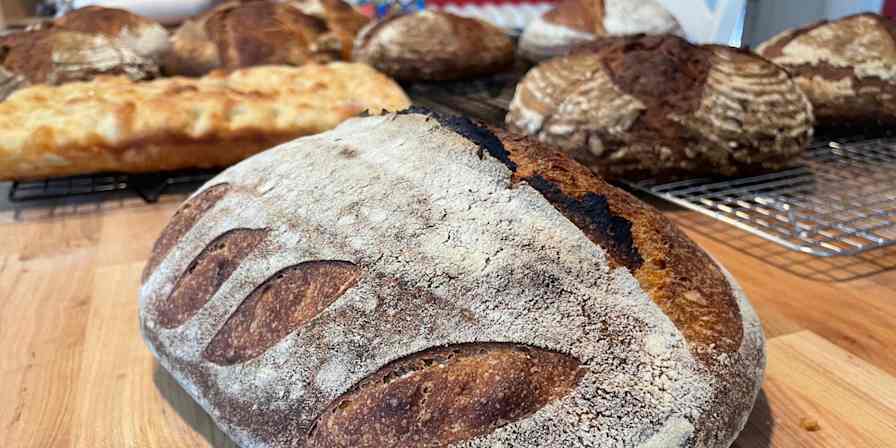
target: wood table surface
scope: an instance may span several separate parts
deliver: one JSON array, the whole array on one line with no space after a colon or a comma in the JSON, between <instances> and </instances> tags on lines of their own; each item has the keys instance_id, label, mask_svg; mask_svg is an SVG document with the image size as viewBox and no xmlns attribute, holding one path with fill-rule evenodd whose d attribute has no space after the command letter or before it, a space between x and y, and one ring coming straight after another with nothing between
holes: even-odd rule
<instances>
[{"instance_id":1,"label":"wood table surface","mask_svg":"<svg viewBox=\"0 0 896 448\"><path fill-rule=\"evenodd\" d=\"M137 293L139 277L150 247L183 196L169 195L153 206L131 197L45 203L22 208L0 203L0 447L234 447L151 356L137 332ZM768 339L768 367L765 383L749 423L735 445L740 448L789 447L896 447L896 249L881 249L856 258L818 259L785 250L734 228L690 212L668 208L665 212L733 273L745 289L762 320Z\"/></svg>"}]
</instances>

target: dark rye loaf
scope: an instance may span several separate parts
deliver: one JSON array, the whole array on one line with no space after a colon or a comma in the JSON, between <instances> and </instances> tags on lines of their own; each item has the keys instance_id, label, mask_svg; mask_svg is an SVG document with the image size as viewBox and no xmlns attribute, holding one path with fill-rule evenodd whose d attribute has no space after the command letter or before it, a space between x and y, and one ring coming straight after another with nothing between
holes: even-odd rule
<instances>
[{"instance_id":1,"label":"dark rye loaf","mask_svg":"<svg viewBox=\"0 0 896 448\"><path fill-rule=\"evenodd\" d=\"M896 125L896 22L886 17L870 13L851 16L832 22L822 22L805 27L786 31L774 37L757 48L757 52L788 70L813 104L818 124L826 126L851 126Z\"/></svg>"},{"instance_id":2,"label":"dark rye loaf","mask_svg":"<svg viewBox=\"0 0 896 448\"><path fill-rule=\"evenodd\" d=\"M600 180L582 166L527 139L478 127L464 119L433 116L418 109L402 113L349 120L337 129L277 147L225 171L184 204L154 248L140 296L140 328L147 343L160 362L228 435L243 447L728 447L745 423L761 383L765 360L762 329L745 296L730 276L658 212Z\"/></svg>"},{"instance_id":3,"label":"dark rye loaf","mask_svg":"<svg viewBox=\"0 0 896 448\"><path fill-rule=\"evenodd\" d=\"M810 141L813 130L812 106L785 71L752 53L721 46L696 46L676 36L640 36L601 38L568 56L547 61L530 70L518 85L507 116L507 123L513 129L565 150L582 163L606 178L654 177L670 175L713 174L732 175L779 169L795 161Z\"/></svg>"}]
</instances>

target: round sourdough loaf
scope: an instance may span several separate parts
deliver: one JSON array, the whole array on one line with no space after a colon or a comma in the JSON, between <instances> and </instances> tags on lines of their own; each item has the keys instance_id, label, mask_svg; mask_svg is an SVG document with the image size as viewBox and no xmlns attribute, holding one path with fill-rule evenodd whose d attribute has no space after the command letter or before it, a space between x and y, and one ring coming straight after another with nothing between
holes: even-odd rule
<instances>
[{"instance_id":1,"label":"round sourdough loaf","mask_svg":"<svg viewBox=\"0 0 896 448\"><path fill-rule=\"evenodd\" d=\"M521 56L532 61L540 61L565 54L576 45L593 40L598 37L618 35L649 34L660 34L669 33L683 35L684 31L674 16L655 0L563 0L555 7L526 26L519 40L519 52Z\"/></svg>"},{"instance_id":2,"label":"round sourdough loaf","mask_svg":"<svg viewBox=\"0 0 896 448\"><path fill-rule=\"evenodd\" d=\"M154 247L140 294L140 329L158 360L228 435L243 447L715 447L728 447L743 427L760 388L765 362L762 328L742 291L725 271L657 211L604 182L562 154L548 151L528 139L478 127L465 119L434 116L418 109L396 114L352 119L334 130L288 143L242 162L211 181L181 207Z\"/></svg>"},{"instance_id":3,"label":"round sourdough loaf","mask_svg":"<svg viewBox=\"0 0 896 448\"><path fill-rule=\"evenodd\" d=\"M364 62L393 77L407 81L452 80L492 74L507 69L513 64L514 56L513 43L503 30L484 21L443 12L425 11L420 13L397 15L369 25L360 31L354 45L353 56L355 61Z\"/></svg>"},{"instance_id":4,"label":"round sourdough loaf","mask_svg":"<svg viewBox=\"0 0 896 448\"><path fill-rule=\"evenodd\" d=\"M831 22L822 22L803 28L786 31L758 47L757 52L788 70L813 104L818 123L827 126L843 126L896 125L896 22L883 16L868 13L852 16Z\"/></svg>"},{"instance_id":5,"label":"round sourdough loaf","mask_svg":"<svg viewBox=\"0 0 896 448\"><path fill-rule=\"evenodd\" d=\"M182 24L172 38L172 49L165 58L163 69L168 75L200 76L216 68L231 69L261 65L302 65L309 62L329 62L349 59L354 36L369 20L343 0L311 0L302 2L290 1L276 2L270 1L226 2L203 14Z\"/></svg>"},{"instance_id":6,"label":"round sourdough loaf","mask_svg":"<svg viewBox=\"0 0 896 448\"><path fill-rule=\"evenodd\" d=\"M721 46L696 46L676 36L640 36L602 38L570 55L545 62L531 69L518 85L507 116L507 123L514 130L535 136L542 141L561 148L605 178L714 174L732 175L780 169L794 162L809 143L813 132L813 117L810 103L783 69L749 52Z\"/></svg>"}]
</instances>

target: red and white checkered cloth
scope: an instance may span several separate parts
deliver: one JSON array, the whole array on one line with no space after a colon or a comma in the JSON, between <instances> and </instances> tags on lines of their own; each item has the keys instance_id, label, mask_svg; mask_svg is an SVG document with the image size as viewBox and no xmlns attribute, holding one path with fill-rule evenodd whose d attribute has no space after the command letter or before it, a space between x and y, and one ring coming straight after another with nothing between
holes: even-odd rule
<instances>
[{"instance_id":1,"label":"red and white checkered cloth","mask_svg":"<svg viewBox=\"0 0 896 448\"><path fill-rule=\"evenodd\" d=\"M463 16L473 17L488 21L506 29L521 29L529 22L551 8L556 3L552 0L426 0L427 8L446 11Z\"/></svg>"}]
</instances>

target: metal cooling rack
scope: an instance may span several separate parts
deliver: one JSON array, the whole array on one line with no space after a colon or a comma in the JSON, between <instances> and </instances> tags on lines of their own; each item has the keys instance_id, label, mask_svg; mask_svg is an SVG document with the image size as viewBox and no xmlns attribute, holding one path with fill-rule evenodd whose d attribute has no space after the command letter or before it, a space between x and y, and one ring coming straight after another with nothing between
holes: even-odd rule
<instances>
[{"instance_id":1,"label":"metal cooling rack","mask_svg":"<svg viewBox=\"0 0 896 448\"><path fill-rule=\"evenodd\" d=\"M629 186L723 221L794 250L817 256L855 255L870 250L896 244L896 137L872 139L843 139L818 143L809 149L800 167L770 174L741 178L702 178L660 183L653 181L627 182Z\"/></svg>"},{"instance_id":2,"label":"metal cooling rack","mask_svg":"<svg viewBox=\"0 0 896 448\"><path fill-rule=\"evenodd\" d=\"M808 150L800 167L770 174L743 178L703 178L661 183L654 181L631 182L626 185L725 222L791 249L820 257L856 255L873 249L896 244L896 140L892 130L870 129L840 130L836 135L819 136L813 146ZM513 72L474 82L418 84L407 89L414 102L441 112L462 113L492 124L502 125L513 91L514 80L525 70L519 68Z\"/></svg>"},{"instance_id":3,"label":"metal cooling rack","mask_svg":"<svg viewBox=\"0 0 896 448\"><path fill-rule=\"evenodd\" d=\"M9 190L8 201L16 203L37 201L121 192L132 192L148 203L157 202L162 194L171 187L200 185L218 174L219 170L208 170L192 171L181 171L141 174L103 174L76 176L29 181L13 182Z\"/></svg>"}]
</instances>

